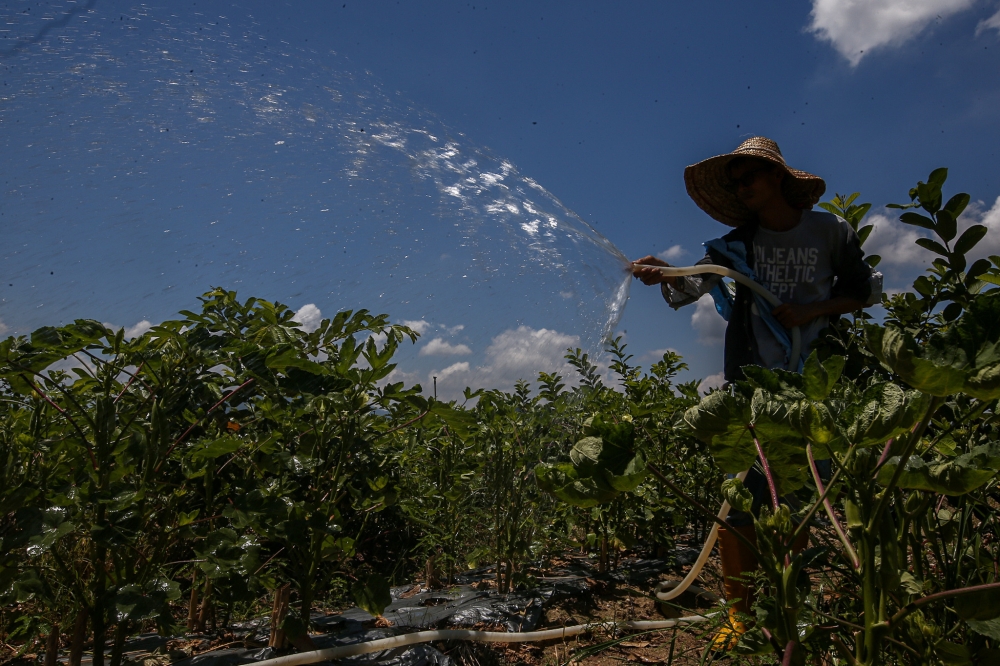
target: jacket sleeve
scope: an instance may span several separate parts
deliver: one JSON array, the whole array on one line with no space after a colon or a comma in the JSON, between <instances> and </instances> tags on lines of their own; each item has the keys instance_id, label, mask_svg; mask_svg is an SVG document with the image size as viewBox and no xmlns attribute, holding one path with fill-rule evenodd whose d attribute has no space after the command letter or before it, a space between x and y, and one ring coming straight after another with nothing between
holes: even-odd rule
<instances>
[{"instance_id":1,"label":"jacket sleeve","mask_svg":"<svg viewBox=\"0 0 1000 666\"><path fill-rule=\"evenodd\" d=\"M719 283L722 277L712 273L706 273L697 275L676 277L677 288L672 287L665 282L661 284L661 292L664 298L672 308L677 309L696 301L709 292ZM717 263L707 253L704 258L698 261L695 265L710 264Z\"/></svg>"},{"instance_id":2,"label":"jacket sleeve","mask_svg":"<svg viewBox=\"0 0 1000 666\"><path fill-rule=\"evenodd\" d=\"M842 226L844 230L841 251L837 253L838 261L834 269L836 281L833 286L831 296L836 297L844 296L855 300L862 301L869 305L879 302L881 298L882 284L882 273L875 272L864 260L864 256L858 235L848 223L841 219Z\"/></svg>"}]
</instances>

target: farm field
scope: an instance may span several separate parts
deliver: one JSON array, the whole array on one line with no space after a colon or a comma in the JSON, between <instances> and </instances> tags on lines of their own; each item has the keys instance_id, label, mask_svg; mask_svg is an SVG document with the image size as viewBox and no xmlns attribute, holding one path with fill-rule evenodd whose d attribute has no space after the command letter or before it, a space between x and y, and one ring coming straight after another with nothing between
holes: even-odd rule
<instances>
[{"instance_id":1,"label":"farm field","mask_svg":"<svg viewBox=\"0 0 1000 666\"><path fill-rule=\"evenodd\" d=\"M582 623L664 619L653 598L653 584L681 577L710 532L722 502L751 513L751 493L734 475L758 464L776 502L753 510L756 602L745 632L715 652L732 663L833 664L1000 664L1000 605L997 400L1000 390L1000 257L972 259L987 227L956 228L970 195L943 195L947 172L939 168L911 191L901 219L936 234L918 243L933 261L911 290L885 297L886 318L847 317L831 328L797 373L747 368L747 380L702 396L695 382L675 383L684 362L671 351L647 369L636 366L620 338L608 341L608 373L579 349L566 352L576 377L542 373L510 391L468 389L464 401L440 401L391 379L394 352L417 333L366 311L338 313L307 334L285 306L214 288L193 309L134 338L88 319L0 342L0 451L5 458L0 489L0 622L4 663L219 664L216 647L234 664L322 647L324 627L357 627L349 641L406 627L398 611L419 594L428 615L465 593L502 605L546 593L497 623L497 614L435 620L427 626L525 630ZM578 640L487 647L435 642L413 663L516 664L706 663L727 608L714 601L692 611L719 612L714 622L645 634L607 625ZM846 218L864 240L872 230L855 195L822 204ZM712 558L698 584L722 597L721 575ZM135 636L162 636L154 650L136 650ZM412 663L414 650L375 663ZM807 549L792 546L807 530L812 535Z\"/></svg>"}]
</instances>

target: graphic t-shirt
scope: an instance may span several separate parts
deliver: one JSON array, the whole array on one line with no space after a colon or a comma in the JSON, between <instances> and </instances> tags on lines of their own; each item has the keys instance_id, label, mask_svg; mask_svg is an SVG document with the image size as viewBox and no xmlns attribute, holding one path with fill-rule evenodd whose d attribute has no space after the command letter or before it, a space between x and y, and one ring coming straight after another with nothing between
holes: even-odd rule
<instances>
[{"instance_id":1,"label":"graphic t-shirt","mask_svg":"<svg viewBox=\"0 0 1000 666\"><path fill-rule=\"evenodd\" d=\"M784 303L806 304L830 299L836 275L839 271L843 252L853 231L846 221L830 213L805 210L798 225L788 231L778 232L758 228L753 241L754 271L759 281ZM761 318L754 304L751 309L751 319L760 365L769 368L785 367L785 351ZM822 316L801 327L802 349L807 350L820 331L828 325L829 317Z\"/></svg>"}]
</instances>

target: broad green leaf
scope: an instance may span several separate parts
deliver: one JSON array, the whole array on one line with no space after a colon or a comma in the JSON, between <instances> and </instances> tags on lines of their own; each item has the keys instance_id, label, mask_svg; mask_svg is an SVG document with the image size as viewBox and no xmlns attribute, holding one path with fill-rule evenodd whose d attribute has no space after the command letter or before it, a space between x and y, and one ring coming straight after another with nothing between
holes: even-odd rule
<instances>
[{"instance_id":1,"label":"broad green leaf","mask_svg":"<svg viewBox=\"0 0 1000 666\"><path fill-rule=\"evenodd\" d=\"M918 456L911 456L906 462L898 480L898 487L904 489L920 490L953 496L965 494L987 483L998 472L992 469L979 467L971 454L965 454L956 458L937 463L929 464ZM885 486L890 482L900 463L900 456L895 456L887 461L879 471L877 478L878 483Z\"/></svg>"},{"instance_id":2,"label":"broad green leaf","mask_svg":"<svg viewBox=\"0 0 1000 666\"><path fill-rule=\"evenodd\" d=\"M988 230L986 226L977 224L973 225L966 229L955 244L955 252L961 254L965 254L972 250L986 234Z\"/></svg>"},{"instance_id":3,"label":"broad green leaf","mask_svg":"<svg viewBox=\"0 0 1000 666\"><path fill-rule=\"evenodd\" d=\"M858 234L860 242L863 245L874 229L874 225L869 224L862 228L858 230Z\"/></svg>"},{"instance_id":4,"label":"broad green leaf","mask_svg":"<svg viewBox=\"0 0 1000 666\"><path fill-rule=\"evenodd\" d=\"M166 609L169 602L180 598L180 589L177 582L166 579L156 579L144 585L128 585L120 589L115 598L115 603L120 619L125 619L135 622L156 616Z\"/></svg>"},{"instance_id":5,"label":"broad green leaf","mask_svg":"<svg viewBox=\"0 0 1000 666\"><path fill-rule=\"evenodd\" d=\"M966 646L941 639L935 644L934 649L937 658L946 666L972 666L971 654Z\"/></svg>"},{"instance_id":6,"label":"broad green leaf","mask_svg":"<svg viewBox=\"0 0 1000 666\"><path fill-rule=\"evenodd\" d=\"M995 641L1000 641L1000 617L988 620L966 620L966 624L975 632L981 635L987 636Z\"/></svg>"},{"instance_id":7,"label":"broad green leaf","mask_svg":"<svg viewBox=\"0 0 1000 666\"><path fill-rule=\"evenodd\" d=\"M948 174L948 169L943 167L932 170L928 178L928 184L939 189L946 181Z\"/></svg>"},{"instance_id":8,"label":"broad green leaf","mask_svg":"<svg viewBox=\"0 0 1000 666\"><path fill-rule=\"evenodd\" d=\"M189 450L189 455L192 460L210 460L221 456L230 454L236 451L243 445L243 441L239 438L231 435L226 435L212 441L200 441L193 445Z\"/></svg>"},{"instance_id":9,"label":"broad green leaf","mask_svg":"<svg viewBox=\"0 0 1000 666\"><path fill-rule=\"evenodd\" d=\"M928 397L916 391L905 391L895 384L886 382L870 386L860 395L852 399L847 406L837 417L840 428L848 444L855 444L861 447L882 446L888 439L899 436L912 428L921 419L929 404Z\"/></svg>"},{"instance_id":10,"label":"broad green leaf","mask_svg":"<svg viewBox=\"0 0 1000 666\"><path fill-rule=\"evenodd\" d=\"M847 446L845 439L828 405L820 402L800 401L792 413L792 421L798 431L806 440L815 445L819 460L829 458L834 452L841 452L846 450Z\"/></svg>"},{"instance_id":11,"label":"broad green leaf","mask_svg":"<svg viewBox=\"0 0 1000 666\"><path fill-rule=\"evenodd\" d=\"M948 211L957 219L966 208L971 199L970 195L966 193L959 193L950 198L948 202L944 205L943 209Z\"/></svg>"},{"instance_id":12,"label":"broad green leaf","mask_svg":"<svg viewBox=\"0 0 1000 666\"><path fill-rule=\"evenodd\" d=\"M825 361L821 362L816 351L813 351L805 361L802 375L804 392L809 399L816 401L824 400L829 396L830 392L839 379L846 362L846 357L840 356L832 356Z\"/></svg>"},{"instance_id":13,"label":"broad green leaf","mask_svg":"<svg viewBox=\"0 0 1000 666\"><path fill-rule=\"evenodd\" d=\"M757 453L746 426L751 420L750 401L741 395L733 396L724 391L716 391L704 397L698 405L687 410L684 415L684 420L691 428L695 436L706 443L720 468L725 472L734 474L748 469L757 457Z\"/></svg>"},{"instance_id":14,"label":"broad green leaf","mask_svg":"<svg viewBox=\"0 0 1000 666\"><path fill-rule=\"evenodd\" d=\"M1000 618L1000 588L955 596L954 601L954 607L960 618L967 621L972 620L985 621Z\"/></svg>"},{"instance_id":15,"label":"broad green leaf","mask_svg":"<svg viewBox=\"0 0 1000 666\"><path fill-rule=\"evenodd\" d=\"M915 243L921 247L928 250L945 257L949 257L950 254L946 248L938 242L924 237L916 239Z\"/></svg>"},{"instance_id":16,"label":"broad green leaf","mask_svg":"<svg viewBox=\"0 0 1000 666\"><path fill-rule=\"evenodd\" d=\"M950 357L940 356L932 360L925 356L927 349L918 343L907 333L895 326L882 327L874 325L866 325L865 331L869 346L874 355L889 369L898 375L911 386L925 393L936 396L948 396L961 390L965 382L964 368L967 364L967 359L962 349L951 349Z\"/></svg>"},{"instance_id":17,"label":"broad green leaf","mask_svg":"<svg viewBox=\"0 0 1000 666\"><path fill-rule=\"evenodd\" d=\"M937 215L938 224L936 230L938 234L944 241L949 242L954 238L957 232L957 225L955 217L948 210L940 210Z\"/></svg>"},{"instance_id":18,"label":"broad green leaf","mask_svg":"<svg viewBox=\"0 0 1000 666\"><path fill-rule=\"evenodd\" d=\"M352 595L358 607L375 616L380 616L388 605L392 603L389 581L379 574L372 573L360 576L351 588Z\"/></svg>"},{"instance_id":19,"label":"broad green leaf","mask_svg":"<svg viewBox=\"0 0 1000 666\"><path fill-rule=\"evenodd\" d=\"M630 460L621 474L613 474L609 472L605 472L605 480L616 490L622 492L626 492L634 490L647 477L647 468L641 456L637 455Z\"/></svg>"},{"instance_id":20,"label":"broad green leaf","mask_svg":"<svg viewBox=\"0 0 1000 666\"><path fill-rule=\"evenodd\" d=\"M923 215L912 212L908 212L901 215L900 220L903 223L927 229L932 231L936 228L933 220Z\"/></svg>"}]
</instances>

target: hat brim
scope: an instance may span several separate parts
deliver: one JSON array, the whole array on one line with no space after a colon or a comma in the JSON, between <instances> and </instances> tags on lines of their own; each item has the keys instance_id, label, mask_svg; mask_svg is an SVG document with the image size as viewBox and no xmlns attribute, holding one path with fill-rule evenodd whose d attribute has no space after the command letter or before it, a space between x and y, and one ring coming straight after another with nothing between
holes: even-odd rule
<instances>
[{"instance_id":1,"label":"hat brim","mask_svg":"<svg viewBox=\"0 0 1000 666\"><path fill-rule=\"evenodd\" d=\"M807 172L791 168L764 152L745 151L712 157L687 167L683 173L688 194L700 208L713 218L729 226L736 227L756 219L756 214L744 205L732 190L727 187L729 179L727 168L729 162L738 157L750 157L767 161L784 169L792 180L783 184L782 191L791 206L800 209L809 209L817 203L827 188L823 179Z\"/></svg>"}]
</instances>

